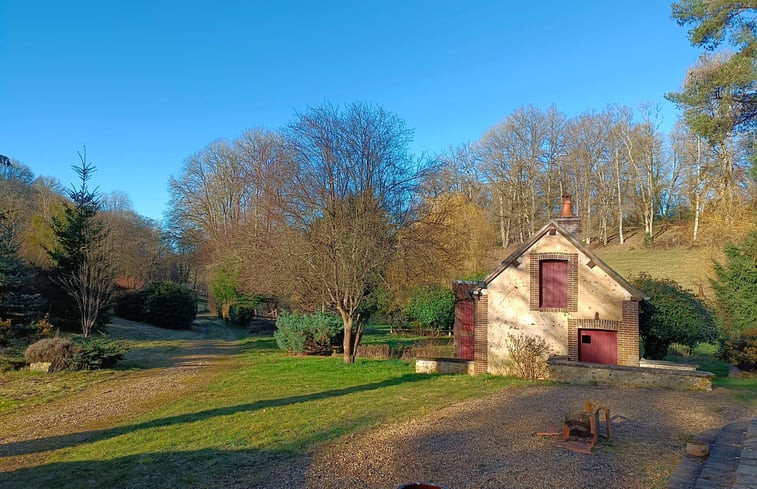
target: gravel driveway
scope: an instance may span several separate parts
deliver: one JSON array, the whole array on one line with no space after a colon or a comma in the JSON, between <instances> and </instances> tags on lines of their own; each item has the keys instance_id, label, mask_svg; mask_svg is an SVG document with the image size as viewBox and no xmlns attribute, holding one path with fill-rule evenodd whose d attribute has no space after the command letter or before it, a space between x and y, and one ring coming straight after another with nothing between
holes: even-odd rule
<instances>
[{"instance_id":1,"label":"gravel driveway","mask_svg":"<svg viewBox=\"0 0 757 489\"><path fill-rule=\"evenodd\" d=\"M639 488L666 487L666 481L683 455L686 441L696 434L755 416L748 408L736 404L723 392L683 392L579 386L540 386L510 389L483 399L467 401L439 411L430 416L345 439L336 444L324 446L308 460L297 466L282 467L271 475L270 487L347 488L395 488L410 481L431 481L451 489L478 488ZM556 446L554 438L536 437L535 432L557 430L566 412L580 410L585 399L611 407L613 436L612 442L601 442L592 455L577 454Z\"/></svg>"}]
</instances>

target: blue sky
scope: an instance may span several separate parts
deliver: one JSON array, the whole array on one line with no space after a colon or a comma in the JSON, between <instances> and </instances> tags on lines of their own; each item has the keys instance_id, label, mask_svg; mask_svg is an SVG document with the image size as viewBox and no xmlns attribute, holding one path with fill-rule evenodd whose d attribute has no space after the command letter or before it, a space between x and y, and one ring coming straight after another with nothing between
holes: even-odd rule
<instances>
[{"instance_id":1,"label":"blue sky","mask_svg":"<svg viewBox=\"0 0 757 489\"><path fill-rule=\"evenodd\" d=\"M138 213L159 219L166 206L168 176L180 174L183 160L217 138L233 138L249 127L277 128L287 123L295 112L326 101L341 104L357 100L375 102L404 118L408 126L415 129L414 151L433 153L480 137L484 131L523 105L547 108L551 103L570 116L616 103L635 107L647 101L661 106L666 131L674 124L678 112L663 95L678 88L687 69L700 53L689 45L685 30L670 19L670 4L664 0L612 1L427 1L195 2L131 1L127 2L0 0L0 152L29 166L35 174L53 176L66 185L75 180L70 165L77 162L76 151L86 144L88 159L99 168L93 181L103 192L124 191L130 196Z\"/></svg>"}]
</instances>

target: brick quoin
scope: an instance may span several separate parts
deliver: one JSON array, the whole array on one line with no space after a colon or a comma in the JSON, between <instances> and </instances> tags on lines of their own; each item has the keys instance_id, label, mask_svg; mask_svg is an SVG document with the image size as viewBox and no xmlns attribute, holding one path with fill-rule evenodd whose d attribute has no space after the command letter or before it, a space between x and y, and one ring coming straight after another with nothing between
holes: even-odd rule
<instances>
[{"instance_id":1,"label":"brick quoin","mask_svg":"<svg viewBox=\"0 0 757 489\"><path fill-rule=\"evenodd\" d=\"M488 298L485 292L475 300L475 315L474 338L474 375L486 374L488 370Z\"/></svg>"},{"instance_id":2,"label":"brick quoin","mask_svg":"<svg viewBox=\"0 0 757 489\"><path fill-rule=\"evenodd\" d=\"M618 365L639 366L639 301L630 301L623 301L622 306L622 319L619 326L618 333Z\"/></svg>"}]
</instances>

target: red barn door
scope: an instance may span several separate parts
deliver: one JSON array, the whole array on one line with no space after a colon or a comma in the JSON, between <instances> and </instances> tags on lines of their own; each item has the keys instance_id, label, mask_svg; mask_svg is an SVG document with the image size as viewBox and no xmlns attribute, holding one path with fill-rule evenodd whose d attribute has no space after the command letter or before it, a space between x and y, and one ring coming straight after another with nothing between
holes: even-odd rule
<instances>
[{"instance_id":1,"label":"red barn door","mask_svg":"<svg viewBox=\"0 0 757 489\"><path fill-rule=\"evenodd\" d=\"M579 361L584 362L617 365L617 331L583 329L579 329Z\"/></svg>"}]
</instances>

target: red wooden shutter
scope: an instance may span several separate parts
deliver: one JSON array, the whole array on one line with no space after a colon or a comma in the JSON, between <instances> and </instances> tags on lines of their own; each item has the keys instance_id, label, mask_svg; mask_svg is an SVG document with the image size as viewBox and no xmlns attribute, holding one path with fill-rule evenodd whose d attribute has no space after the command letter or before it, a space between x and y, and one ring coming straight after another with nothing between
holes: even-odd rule
<instances>
[{"instance_id":1,"label":"red wooden shutter","mask_svg":"<svg viewBox=\"0 0 757 489\"><path fill-rule=\"evenodd\" d=\"M540 307L547 308L566 308L568 295L568 262L564 260L542 260L540 263Z\"/></svg>"}]
</instances>

